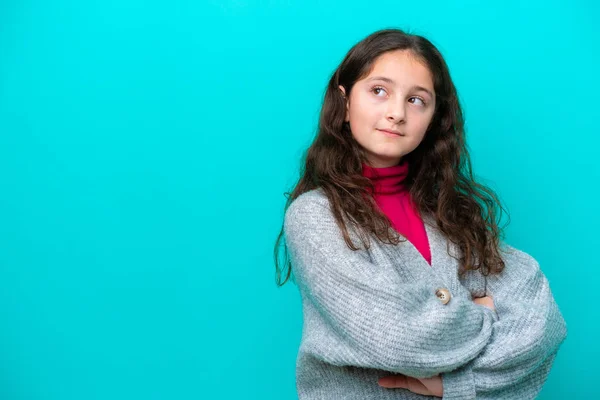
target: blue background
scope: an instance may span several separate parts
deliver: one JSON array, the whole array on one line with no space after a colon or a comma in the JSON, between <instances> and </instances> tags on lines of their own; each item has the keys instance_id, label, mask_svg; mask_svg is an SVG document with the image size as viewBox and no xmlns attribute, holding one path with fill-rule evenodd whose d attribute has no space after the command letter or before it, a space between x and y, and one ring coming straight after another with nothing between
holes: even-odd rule
<instances>
[{"instance_id":1,"label":"blue background","mask_svg":"<svg viewBox=\"0 0 600 400\"><path fill-rule=\"evenodd\" d=\"M256 1L2 1L0 8L0 399L66 399L295 399L295 359L302 326L300 300L295 286L275 287L272 250L282 222L285 191L296 181L301 154L313 138L323 92L330 75L352 45L376 29L395 27L428 37L445 55L465 110L467 134L477 178L499 192L511 215L506 241L538 258L570 329L540 399L597 396L598 324L598 200L599 94L598 7L593 1L478 1L378 2Z\"/></svg>"}]
</instances>

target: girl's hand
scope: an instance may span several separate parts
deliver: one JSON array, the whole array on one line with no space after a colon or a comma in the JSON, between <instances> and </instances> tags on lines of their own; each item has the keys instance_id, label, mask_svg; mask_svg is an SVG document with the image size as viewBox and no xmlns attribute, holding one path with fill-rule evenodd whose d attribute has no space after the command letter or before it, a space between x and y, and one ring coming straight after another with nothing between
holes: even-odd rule
<instances>
[{"instance_id":1,"label":"girl's hand","mask_svg":"<svg viewBox=\"0 0 600 400\"><path fill-rule=\"evenodd\" d=\"M404 388L418 394L439 397L443 397L443 387L441 375L437 375L429 378L417 378L409 377L405 375L398 374L396 375L392 375L380 378L378 382L380 386L387 388Z\"/></svg>"},{"instance_id":2,"label":"girl's hand","mask_svg":"<svg viewBox=\"0 0 600 400\"><path fill-rule=\"evenodd\" d=\"M493 299L491 296L484 296L486 297L476 298L471 299L477 304L485 306L493 310L495 310Z\"/></svg>"}]
</instances>

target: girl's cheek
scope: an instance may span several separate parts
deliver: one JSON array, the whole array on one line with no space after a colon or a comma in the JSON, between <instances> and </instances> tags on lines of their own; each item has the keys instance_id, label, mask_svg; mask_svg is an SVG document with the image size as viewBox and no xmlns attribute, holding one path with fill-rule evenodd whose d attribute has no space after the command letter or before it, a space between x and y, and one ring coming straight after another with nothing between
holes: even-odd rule
<instances>
[{"instance_id":1,"label":"girl's cheek","mask_svg":"<svg viewBox=\"0 0 600 400\"><path fill-rule=\"evenodd\" d=\"M385 109L381 108L374 111L373 116L375 119L380 119L385 117Z\"/></svg>"}]
</instances>

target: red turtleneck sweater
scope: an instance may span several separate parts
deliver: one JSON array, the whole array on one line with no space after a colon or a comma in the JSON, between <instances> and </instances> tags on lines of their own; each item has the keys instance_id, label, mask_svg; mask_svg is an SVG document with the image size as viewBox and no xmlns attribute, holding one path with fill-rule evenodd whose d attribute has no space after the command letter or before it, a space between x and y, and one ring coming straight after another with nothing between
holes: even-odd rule
<instances>
[{"instance_id":1,"label":"red turtleneck sweater","mask_svg":"<svg viewBox=\"0 0 600 400\"><path fill-rule=\"evenodd\" d=\"M408 172L408 163L403 161L395 166L380 168L376 168L363 164L363 175L371 179L374 184L374 191L373 195L377 204L390 221L395 230L410 241L420 252L430 265L431 263L431 255L427 235L423 221L419 213L412 203L409 193L403 182Z\"/></svg>"}]
</instances>

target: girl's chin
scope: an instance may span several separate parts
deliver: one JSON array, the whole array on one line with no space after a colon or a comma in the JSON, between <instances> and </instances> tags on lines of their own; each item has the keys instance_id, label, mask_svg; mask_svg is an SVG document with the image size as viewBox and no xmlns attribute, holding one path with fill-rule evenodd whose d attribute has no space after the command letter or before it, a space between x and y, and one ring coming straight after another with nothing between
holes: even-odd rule
<instances>
[{"instance_id":1,"label":"girl's chin","mask_svg":"<svg viewBox=\"0 0 600 400\"><path fill-rule=\"evenodd\" d=\"M398 165L403 155L395 154L386 154L372 153L370 158L370 164L378 168L391 166Z\"/></svg>"}]
</instances>

